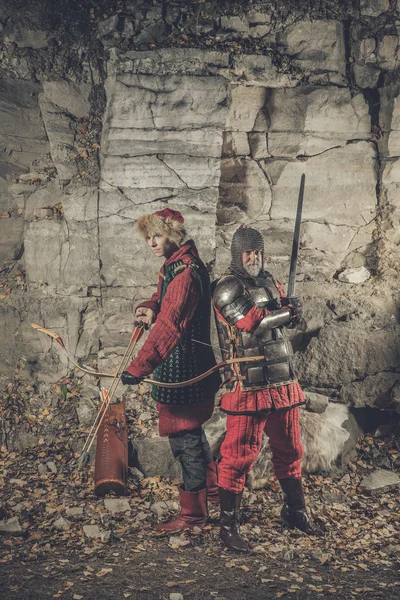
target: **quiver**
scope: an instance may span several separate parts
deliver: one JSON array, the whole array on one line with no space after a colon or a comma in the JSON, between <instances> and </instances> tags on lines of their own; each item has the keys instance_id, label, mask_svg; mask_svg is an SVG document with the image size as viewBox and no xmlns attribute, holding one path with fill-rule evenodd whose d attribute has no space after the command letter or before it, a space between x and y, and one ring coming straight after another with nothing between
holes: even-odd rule
<instances>
[{"instance_id":1,"label":"quiver","mask_svg":"<svg viewBox=\"0 0 400 600\"><path fill-rule=\"evenodd\" d=\"M118 496L127 495L127 489L126 485L128 469L128 435L126 417L126 408L125 398L118 404L112 404L105 408L106 413L97 435L94 478L95 482L95 494L98 496L103 496L113 491Z\"/></svg>"}]
</instances>

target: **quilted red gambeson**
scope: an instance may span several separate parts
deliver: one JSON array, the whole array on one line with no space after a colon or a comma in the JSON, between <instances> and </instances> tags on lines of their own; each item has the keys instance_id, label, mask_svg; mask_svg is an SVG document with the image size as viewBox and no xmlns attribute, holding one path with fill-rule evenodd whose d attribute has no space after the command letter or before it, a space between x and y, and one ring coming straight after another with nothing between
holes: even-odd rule
<instances>
[{"instance_id":1,"label":"quilted red gambeson","mask_svg":"<svg viewBox=\"0 0 400 600\"><path fill-rule=\"evenodd\" d=\"M198 254L194 244L190 239L169 258L165 262L161 270L157 290L149 300L138 305L147 307L154 311L156 318L155 322L143 346L126 371L137 377L145 377L149 375L170 356L187 330L194 315L201 301L209 302L209 298L202 298L199 281L192 268L183 268L169 283L165 294L161 301L164 273L167 266L179 261L189 265L195 256L198 260ZM165 436L185 430L195 429L204 423L212 415L214 403L214 393L211 393L201 401L186 405L162 404L156 404L159 411L159 431L161 436Z\"/></svg>"}]
</instances>

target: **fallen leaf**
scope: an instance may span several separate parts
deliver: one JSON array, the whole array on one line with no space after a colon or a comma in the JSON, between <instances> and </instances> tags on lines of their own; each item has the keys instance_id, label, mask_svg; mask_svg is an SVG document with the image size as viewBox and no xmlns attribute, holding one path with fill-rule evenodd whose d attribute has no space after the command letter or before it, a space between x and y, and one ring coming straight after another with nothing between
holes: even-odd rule
<instances>
[{"instance_id":1,"label":"fallen leaf","mask_svg":"<svg viewBox=\"0 0 400 600\"><path fill-rule=\"evenodd\" d=\"M98 577L102 577L113 571L113 569L111 568L103 568L95 575Z\"/></svg>"}]
</instances>

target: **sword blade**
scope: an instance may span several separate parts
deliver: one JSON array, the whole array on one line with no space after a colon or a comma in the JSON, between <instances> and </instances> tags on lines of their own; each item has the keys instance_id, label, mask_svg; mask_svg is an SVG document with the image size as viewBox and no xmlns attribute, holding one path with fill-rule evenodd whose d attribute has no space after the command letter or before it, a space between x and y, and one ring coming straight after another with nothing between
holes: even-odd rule
<instances>
[{"instance_id":1,"label":"sword blade","mask_svg":"<svg viewBox=\"0 0 400 600\"><path fill-rule=\"evenodd\" d=\"M293 239L291 258L290 265L289 280L287 292L287 297L292 297L294 296L298 254L301 222L303 201L304 196L305 178L304 172L301 177L300 187L297 208L296 218Z\"/></svg>"}]
</instances>

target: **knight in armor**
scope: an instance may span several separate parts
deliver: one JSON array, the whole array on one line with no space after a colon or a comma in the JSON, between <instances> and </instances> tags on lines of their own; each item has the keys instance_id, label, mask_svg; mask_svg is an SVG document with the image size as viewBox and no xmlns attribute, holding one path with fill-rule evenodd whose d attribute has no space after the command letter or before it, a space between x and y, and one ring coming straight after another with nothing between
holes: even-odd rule
<instances>
[{"instance_id":1,"label":"knight in armor","mask_svg":"<svg viewBox=\"0 0 400 600\"><path fill-rule=\"evenodd\" d=\"M234 234L231 249L232 261L228 272L215 283L213 291L213 303L220 345L224 358L263 357L257 362L240 362L226 367L225 381L228 391L222 396L220 408L227 414L226 436L221 446L221 457L218 467L218 478L221 512L220 536L227 547L238 551L247 552L249 547L239 532L240 505L246 477L260 452L263 432L268 436L275 476L279 481L284 494L284 502L281 515L288 524L310 535L321 535L322 531L312 520L306 509L301 476L303 449L300 438L299 406L305 403L305 396L295 376L292 360L292 349L284 328L295 327L301 316L301 298L287 298L280 284L264 269L264 242L261 234L253 228L241 226Z\"/></svg>"},{"instance_id":2,"label":"knight in armor","mask_svg":"<svg viewBox=\"0 0 400 600\"><path fill-rule=\"evenodd\" d=\"M156 256L166 258L159 275L157 290L150 299L136 307L135 315L138 320L152 327L144 344L121 378L123 384L134 385L152 373L155 380L166 383L185 381L201 374L215 365L215 358L210 343L210 317L211 307L210 282L207 270L200 258L193 240L183 241L187 237L181 212L167 208L138 218L137 228ZM210 448L202 428L203 423L209 419L213 412L215 393L220 383L219 372L191 386L172 389L153 385L152 397L157 403L160 436L168 436L172 452L182 467L183 484L179 488L181 508L179 515L170 522L157 525L156 529L167 532L174 532L182 529L203 528L207 517L207 501L218 503L218 490L216 478L216 468Z\"/></svg>"}]
</instances>

